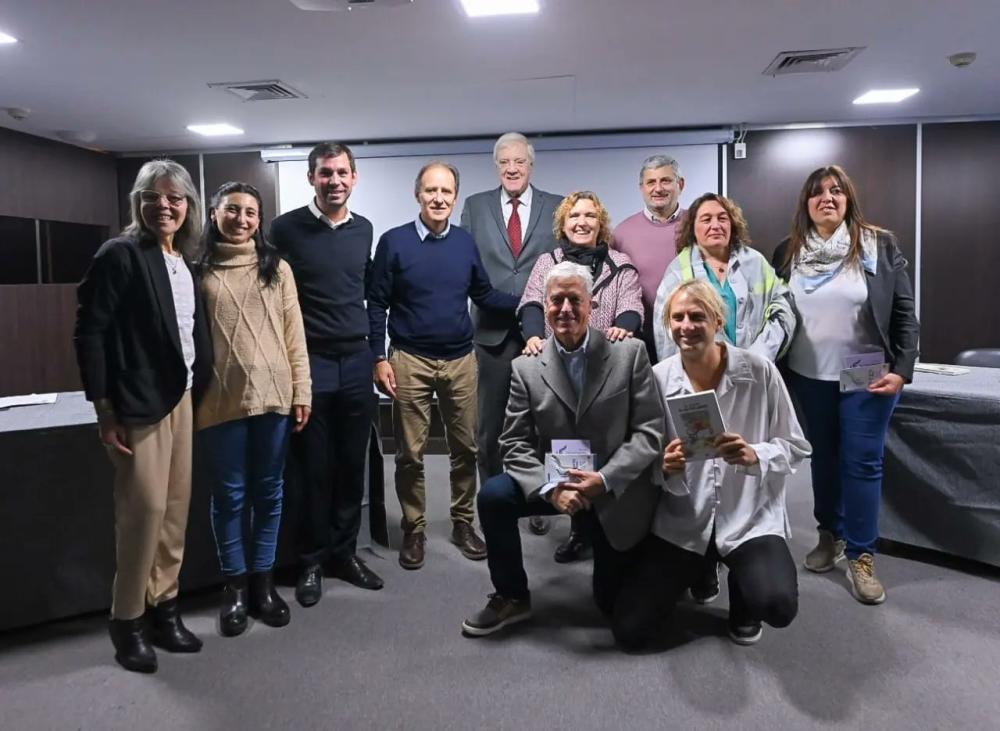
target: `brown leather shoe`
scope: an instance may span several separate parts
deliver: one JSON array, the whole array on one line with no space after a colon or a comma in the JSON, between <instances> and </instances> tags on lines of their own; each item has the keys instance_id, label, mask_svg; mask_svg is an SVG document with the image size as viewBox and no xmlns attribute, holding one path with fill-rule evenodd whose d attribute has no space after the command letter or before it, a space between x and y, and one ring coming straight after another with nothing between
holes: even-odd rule
<instances>
[{"instance_id":1,"label":"brown leather shoe","mask_svg":"<svg viewBox=\"0 0 1000 731\"><path fill-rule=\"evenodd\" d=\"M413 570L421 568L424 564L425 548L425 535L422 532L418 533L404 533L402 546L399 552L399 563L404 569Z\"/></svg>"},{"instance_id":2,"label":"brown leather shoe","mask_svg":"<svg viewBox=\"0 0 1000 731\"><path fill-rule=\"evenodd\" d=\"M453 530L451 540L460 550L465 557L471 560L483 560L487 558L487 548L484 542L477 534L472 525L463 521L456 521L453 526Z\"/></svg>"}]
</instances>

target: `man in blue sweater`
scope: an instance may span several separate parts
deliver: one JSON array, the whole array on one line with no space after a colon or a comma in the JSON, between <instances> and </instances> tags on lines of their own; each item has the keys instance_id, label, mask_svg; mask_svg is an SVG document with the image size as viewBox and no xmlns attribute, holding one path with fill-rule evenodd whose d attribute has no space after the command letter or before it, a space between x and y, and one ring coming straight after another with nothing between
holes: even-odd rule
<instances>
[{"instance_id":1,"label":"man in blue sweater","mask_svg":"<svg viewBox=\"0 0 1000 731\"><path fill-rule=\"evenodd\" d=\"M292 440L292 453L300 468L300 521L296 533L301 571L294 594L304 608L316 604L322 596L323 563L329 563L332 575L364 589L378 590L384 583L355 553L360 526L369 435L377 401L370 382L372 364L365 304L365 278L369 266L373 231L371 222L348 208L348 200L358 178L354 156L346 144L320 143L308 154L308 178L316 194L309 204L279 216L272 223L271 240L291 266L297 286L307 342L313 388L313 411L307 427Z\"/></svg>"},{"instance_id":2,"label":"man in blue sweater","mask_svg":"<svg viewBox=\"0 0 1000 731\"><path fill-rule=\"evenodd\" d=\"M368 279L367 293L371 351L374 357L374 380L379 389L393 399L393 426L397 444L395 482L402 509L403 542L398 560L405 569L419 569L424 563L425 491L423 456L429 432L432 400L436 392L450 454L452 540L469 560L484 560L487 548L473 528L476 488L477 368L473 345L473 329L468 307L469 298L480 308L513 314L519 298L492 287L471 234L449 223L460 185L458 170L446 162L432 162L420 169L414 188L421 210L415 221L389 230L379 240ZM388 310L388 333L392 346L387 358L385 347Z\"/></svg>"}]
</instances>

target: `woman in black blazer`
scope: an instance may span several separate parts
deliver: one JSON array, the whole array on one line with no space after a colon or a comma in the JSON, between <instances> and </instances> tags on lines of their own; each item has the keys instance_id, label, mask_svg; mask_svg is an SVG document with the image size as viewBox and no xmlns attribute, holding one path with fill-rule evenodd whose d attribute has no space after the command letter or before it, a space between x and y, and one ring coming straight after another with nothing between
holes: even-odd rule
<instances>
[{"instance_id":1,"label":"woman in black blazer","mask_svg":"<svg viewBox=\"0 0 1000 731\"><path fill-rule=\"evenodd\" d=\"M151 643L172 652L198 652L202 643L182 623L177 607L178 577L181 566L191 486L192 392L198 393L210 377L212 350L198 283L185 255L191 256L201 234L201 200L185 168L170 160L154 160L142 165L130 194L131 221L121 235L102 244L78 290L78 309L74 341L85 393L97 411L100 436L116 469L114 496L116 536L116 572L113 590L110 631L118 662L131 671L154 672L158 664ZM152 636L147 638L147 612Z\"/></svg>"},{"instance_id":2,"label":"woman in black blazer","mask_svg":"<svg viewBox=\"0 0 1000 731\"><path fill-rule=\"evenodd\" d=\"M814 170L803 185L791 235L776 250L773 261L777 274L788 281L799 325L787 355L789 384L800 405L813 449L811 465L815 514L819 531L819 543L805 558L805 568L815 572L830 571L846 554L848 583L854 597L862 603L879 604L885 600L885 589L874 570L885 441L890 418L904 383L910 383L917 354L919 329L906 262L890 232L868 223L862 215L854 185L843 169L835 165ZM883 368L885 372L858 390L840 391L845 368L867 365Z\"/></svg>"}]
</instances>

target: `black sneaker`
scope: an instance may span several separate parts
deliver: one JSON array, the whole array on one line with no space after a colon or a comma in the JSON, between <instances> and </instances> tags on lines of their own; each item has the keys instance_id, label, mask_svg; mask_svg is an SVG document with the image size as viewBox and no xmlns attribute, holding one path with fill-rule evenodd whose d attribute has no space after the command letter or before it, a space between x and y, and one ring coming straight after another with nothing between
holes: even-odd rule
<instances>
[{"instance_id":1,"label":"black sneaker","mask_svg":"<svg viewBox=\"0 0 1000 731\"><path fill-rule=\"evenodd\" d=\"M706 567L705 571L689 589L690 594L693 600L699 604L707 604L713 601L719 596L720 592L719 567L718 562L712 561Z\"/></svg>"},{"instance_id":2,"label":"black sneaker","mask_svg":"<svg viewBox=\"0 0 1000 731\"><path fill-rule=\"evenodd\" d=\"M463 622L462 626L463 634L470 636L483 636L491 634L508 625L527 620L531 617L530 598L520 599L508 599L497 593L489 595L489 600L485 608Z\"/></svg>"},{"instance_id":3,"label":"black sneaker","mask_svg":"<svg viewBox=\"0 0 1000 731\"><path fill-rule=\"evenodd\" d=\"M758 621L747 621L736 623L730 619L729 628L729 635L732 641L738 644L746 646L756 644L760 639L762 635L762 624Z\"/></svg>"}]
</instances>

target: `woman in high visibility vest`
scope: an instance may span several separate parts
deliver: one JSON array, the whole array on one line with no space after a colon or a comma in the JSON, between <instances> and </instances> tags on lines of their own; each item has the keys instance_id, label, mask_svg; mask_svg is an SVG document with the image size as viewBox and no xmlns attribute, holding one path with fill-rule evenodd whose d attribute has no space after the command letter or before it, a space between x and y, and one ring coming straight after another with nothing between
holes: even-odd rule
<instances>
[{"instance_id":1,"label":"woman in high visibility vest","mask_svg":"<svg viewBox=\"0 0 1000 731\"><path fill-rule=\"evenodd\" d=\"M706 193L694 201L677 238L678 255L668 267L658 289L654 310L653 332L659 361L673 354L678 350L670 338L663 322L665 304L676 287L682 282L700 278L711 283L722 298L727 310L727 318L720 335L728 342L774 361L788 348L795 330L795 317L786 286L777 276L765 257L750 246L749 231L741 210L733 201L721 195Z\"/></svg>"}]
</instances>

